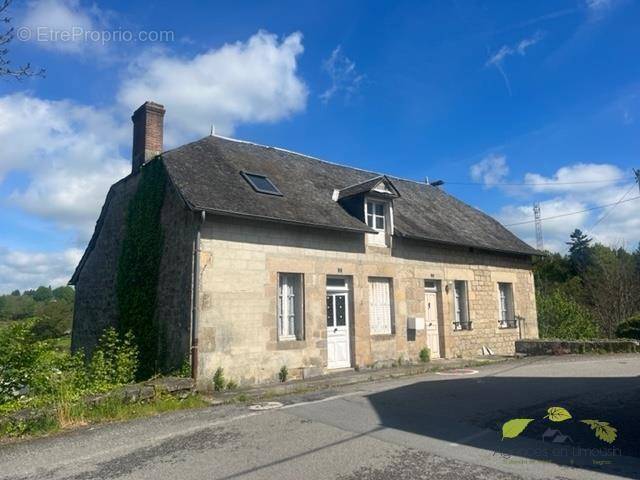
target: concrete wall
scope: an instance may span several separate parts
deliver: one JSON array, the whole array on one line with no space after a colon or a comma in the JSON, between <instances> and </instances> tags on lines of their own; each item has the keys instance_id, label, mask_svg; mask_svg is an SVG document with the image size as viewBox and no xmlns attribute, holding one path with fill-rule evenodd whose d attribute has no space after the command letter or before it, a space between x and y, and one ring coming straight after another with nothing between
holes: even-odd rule
<instances>
[{"instance_id":1,"label":"concrete wall","mask_svg":"<svg viewBox=\"0 0 640 480\"><path fill-rule=\"evenodd\" d=\"M483 344L500 354L514 354L514 341L520 336L534 338L538 336L533 278L529 259L518 257L474 252L464 248L432 246L419 242L394 238L393 249L366 247L362 235L305 228L221 217L210 217L202 231L201 264L199 379L201 386L210 381L217 367L223 367L227 378L246 383L274 380L281 366L286 365L293 377L307 371L320 372L326 367L326 275L344 275L352 279L352 361L354 366L365 367L391 363L401 356L406 360L415 360L426 343L426 331L406 331L407 316L425 317L424 279L439 279L443 287L454 280L468 280L472 331L453 331L453 288L442 288L439 299L440 313L441 351L446 357L480 355ZM292 342L279 342L277 337L276 304L278 272L304 273L305 295L305 340ZM393 278L393 312L395 331L392 335L371 336L369 328L368 276ZM513 282L516 315L526 318L522 331L498 328L498 282Z\"/></svg>"}]
</instances>

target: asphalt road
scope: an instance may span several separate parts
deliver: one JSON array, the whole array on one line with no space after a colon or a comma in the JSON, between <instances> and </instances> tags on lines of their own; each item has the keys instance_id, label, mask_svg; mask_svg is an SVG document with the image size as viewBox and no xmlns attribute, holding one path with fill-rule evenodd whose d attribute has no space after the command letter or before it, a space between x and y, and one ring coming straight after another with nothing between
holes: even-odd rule
<instances>
[{"instance_id":1,"label":"asphalt road","mask_svg":"<svg viewBox=\"0 0 640 480\"><path fill-rule=\"evenodd\" d=\"M187 412L177 412L132 422L88 428L59 436L0 447L0 479L178 479L326 479L443 479L574 478L640 478L640 356L622 355L615 356L540 358L515 361L483 367L474 375L425 375L408 379L376 382L311 394L278 398L283 405L273 410L253 411L246 405L228 405ZM617 437L611 445L597 438L583 419L606 421L617 429ZM502 440L501 425L512 418L533 419L517 438ZM563 406L573 417L560 423L544 418L549 407Z\"/></svg>"}]
</instances>

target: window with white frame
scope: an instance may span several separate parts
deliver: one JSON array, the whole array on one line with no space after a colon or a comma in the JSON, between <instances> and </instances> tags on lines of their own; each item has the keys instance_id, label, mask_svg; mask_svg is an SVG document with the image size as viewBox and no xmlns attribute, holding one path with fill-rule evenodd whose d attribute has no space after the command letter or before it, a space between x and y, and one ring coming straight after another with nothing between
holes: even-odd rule
<instances>
[{"instance_id":1,"label":"window with white frame","mask_svg":"<svg viewBox=\"0 0 640 480\"><path fill-rule=\"evenodd\" d=\"M298 273L278 273L278 303L277 307L278 323L278 338L280 341L287 340L304 340L304 298L303 275Z\"/></svg>"},{"instance_id":2,"label":"window with white frame","mask_svg":"<svg viewBox=\"0 0 640 480\"><path fill-rule=\"evenodd\" d=\"M369 304L370 332L372 335L383 334L389 334L393 333L392 322L392 306L391 302L392 294L392 283L390 278L369 278Z\"/></svg>"},{"instance_id":3,"label":"window with white frame","mask_svg":"<svg viewBox=\"0 0 640 480\"><path fill-rule=\"evenodd\" d=\"M378 233L367 234L367 243L378 246L387 246L387 224L389 218L387 214L388 205L384 202L368 199L365 201L365 216L367 225Z\"/></svg>"},{"instance_id":4,"label":"window with white frame","mask_svg":"<svg viewBox=\"0 0 640 480\"><path fill-rule=\"evenodd\" d=\"M456 280L454 283L454 312L455 316L454 325L454 330L471 330L471 322L469 319L469 309L467 289L467 281Z\"/></svg>"},{"instance_id":5,"label":"window with white frame","mask_svg":"<svg viewBox=\"0 0 640 480\"><path fill-rule=\"evenodd\" d=\"M513 297L513 287L511 283L498 283L499 301L499 324L500 328L515 328L516 326L515 313Z\"/></svg>"},{"instance_id":6,"label":"window with white frame","mask_svg":"<svg viewBox=\"0 0 640 480\"><path fill-rule=\"evenodd\" d=\"M366 222L369 227L380 232L384 232L385 230L386 217L385 212L385 203L371 200L366 200Z\"/></svg>"}]
</instances>

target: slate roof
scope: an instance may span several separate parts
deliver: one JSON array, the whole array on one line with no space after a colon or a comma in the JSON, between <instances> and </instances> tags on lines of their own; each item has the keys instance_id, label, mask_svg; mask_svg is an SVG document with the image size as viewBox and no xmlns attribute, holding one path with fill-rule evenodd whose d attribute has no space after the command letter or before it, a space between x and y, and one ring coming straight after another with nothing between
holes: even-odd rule
<instances>
[{"instance_id":1,"label":"slate roof","mask_svg":"<svg viewBox=\"0 0 640 480\"><path fill-rule=\"evenodd\" d=\"M391 189L395 191L391 196L395 197L399 196L399 194L393 185L388 179L385 175L379 175L371 179L354 185L352 185L347 187L339 190L338 199L346 198L347 197L356 195L361 193L365 193L369 192L374 188L381 182L387 182L391 188Z\"/></svg>"},{"instance_id":2,"label":"slate roof","mask_svg":"<svg viewBox=\"0 0 640 480\"><path fill-rule=\"evenodd\" d=\"M228 215L264 219L287 223L341 230L364 232L371 231L366 224L348 214L340 204L332 200L333 191L385 178L378 173L335 164L293 152L217 136L210 136L164 153L162 158L170 177L189 206L194 209ZM426 184L385 175L400 195L393 200L395 233L400 236L439 243L460 245L501 252L534 255L541 254L514 235L494 219L478 210L456 199L438 188ZM241 175L241 170L266 175L282 193L282 197L256 193Z\"/></svg>"}]
</instances>

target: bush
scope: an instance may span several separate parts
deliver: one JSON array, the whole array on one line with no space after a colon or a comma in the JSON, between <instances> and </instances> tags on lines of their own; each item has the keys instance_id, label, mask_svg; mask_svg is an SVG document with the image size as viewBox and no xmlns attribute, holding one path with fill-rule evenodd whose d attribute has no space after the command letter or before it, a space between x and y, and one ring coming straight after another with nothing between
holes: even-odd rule
<instances>
[{"instance_id":1,"label":"bush","mask_svg":"<svg viewBox=\"0 0 640 480\"><path fill-rule=\"evenodd\" d=\"M238 388L238 384L233 380L229 380L226 385L226 389L229 390L234 390Z\"/></svg>"},{"instance_id":2,"label":"bush","mask_svg":"<svg viewBox=\"0 0 640 480\"><path fill-rule=\"evenodd\" d=\"M187 356L183 361L179 369L177 369L170 373L170 375L183 378L191 378L192 374L190 358Z\"/></svg>"},{"instance_id":3,"label":"bush","mask_svg":"<svg viewBox=\"0 0 640 480\"><path fill-rule=\"evenodd\" d=\"M222 367L218 367L215 372L214 375L213 379L214 391L223 391L225 387L226 384Z\"/></svg>"},{"instance_id":4,"label":"bush","mask_svg":"<svg viewBox=\"0 0 640 480\"><path fill-rule=\"evenodd\" d=\"M632 317L618 325L616 332L616 338L622 338L635 339L640 340L640 314L637 314Z\"/></svg>"},{"instance_id":5,"label":"bush","mask_svg":"<svg viewBox=\"0 0 640 480\"><path fill-rule=\"evenodd\" d=\"M284 383L287 380L288 376L288 368L285 366L287 365L283 365L280 370L278 374L278 377L280 381Z\"/></svg>"},{"instance_id":6,"label":"bush","mask_svg":"<svg viewBox=\"0 0 640 480\"><path fill-rule=\"evenodd\" d=\"M91 389L95 391L106 391L116 385L123 385L134 381L138 364L137 360L138 350L131 332L129 332L122 337L112 328L107 328L101 337L88 366L89 379L91 384Z\"/></svg>"},{"instance_id":7,"label":"bush","mask_svg":"<svg viewBox=\"0 0 640 480\"><path fill-rule=\"evenodd\" d=\"M538 321L540 338L573 339L590 339L599 337L599 330L588 310L561 292L557 290L548 295L537 295Z\"/></svg>"},{"instance_id":8,"label":"bush","mask_svg":"<svg viewBox=\"0 0 640 480\"><path fill-rule=\"evenodd\" d=\"M420 361L424 363L428 363L430 360L430 356L431 354L430 349L425 347L421 349L419 353L419 357Z\"/></svg>"},{"instance_id":9,"label":"bush","mask_svg":"<svg viewBox=\"0 0 640 480\"><path fill-rule=\"evenodd\" d=\"M34 332L35 321L28 321L14 324L0 330L0 412L8 412L27 407L38 407L48 405L53 405L59 408L86 395L105 391L132 381L137 367L137 351L130 333L121 338L113 329L105 330L91 360L87 364L83 351L72 354L67 351L62 352L58 350L55 341L38 339Z\"/></svg>"}]
</instances>

